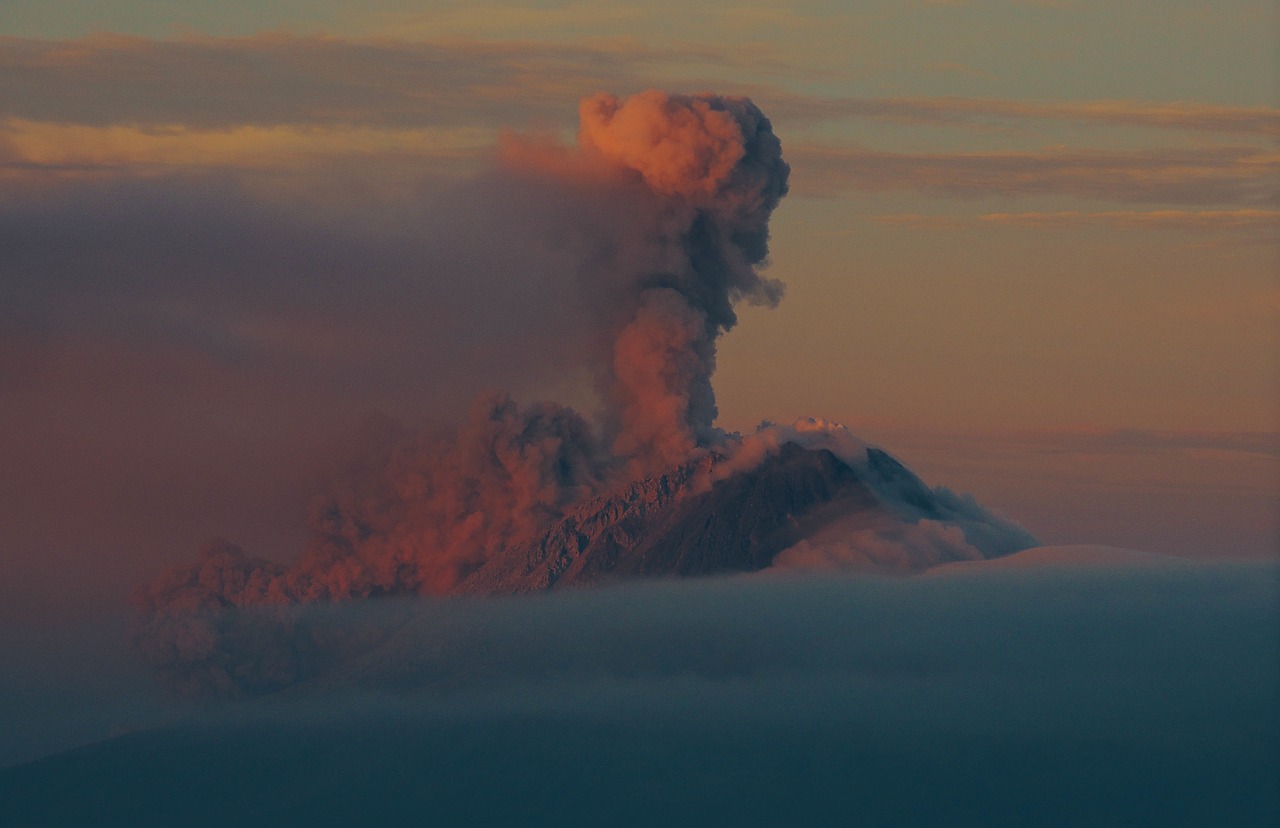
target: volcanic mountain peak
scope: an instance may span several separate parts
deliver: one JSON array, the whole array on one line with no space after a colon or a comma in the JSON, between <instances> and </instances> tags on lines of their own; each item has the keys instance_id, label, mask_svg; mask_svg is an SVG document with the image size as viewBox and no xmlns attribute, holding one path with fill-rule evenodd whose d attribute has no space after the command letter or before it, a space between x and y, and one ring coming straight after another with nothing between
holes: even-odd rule
<instances>
[{"instance_id":1,"label":"volcanic mountain peak","mask_svg":"<svg viewBox=\"0 0 1280 828\"><path fill-rule=\"evenodd\" d=\"M753 572L766 569L825 569L907 573L948 562L998 557L1036 544L1029 533L986 512L971 499L929 486L885 452L841 439L826 449L818 439L777 440L787 429L775 427L768 439L728 441L717 450L701 450L694 459L580 503L523 541L501 548L448 594L509 595L634 580ZM251 560L238 551L221 549L153 584L134 640L142 653L180 693L232 695L268 692L320 675L384 640L399 624L396 605L352 630L326 626L326 615L305 612L305 605L325 602L292 588L295 573L282 565Z\"/></svg>"},{"instance_id":2,"label":"volcanic mountain peak","mask_svg":"<svg viewBox=\"0 0 1280 828\"><path fill-rule=\"evenodd\" d=\"M732 455L709 454L583 503L530 540L494 557L457 587L457 592L510 594L644 577L694 576L762 570L780 561L805 568L811 538L821 538L825 549L838 542L848 547L840 560L823 559L827 567L848 563L860 568L915 571L937 563L1007 553L1034 543L1031 537L945 490L932 490L888 454L876 448L863 449L861 461L846 462L829 450L785 442L756 466L717 478L721 467L734 464Z\"/></svg>"}]
</instances>

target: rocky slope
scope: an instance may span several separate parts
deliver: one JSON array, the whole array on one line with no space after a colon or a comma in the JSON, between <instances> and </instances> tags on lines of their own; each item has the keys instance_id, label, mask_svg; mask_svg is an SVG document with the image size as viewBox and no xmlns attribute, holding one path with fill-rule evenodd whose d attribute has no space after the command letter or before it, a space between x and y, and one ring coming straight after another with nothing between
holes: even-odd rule
<instances>
[{"instance_id":1,"label":"rocky slope","mask_svg":"<svg viewBox=\"0 0 1280 828\"><path fill-rule=\"evenodd\" d=\"M931 489L885 452L846 443L829 449L788 442L773 443L768 451L709 454L583 502L527 540L502 550L447 593L455 595L512 595L647 579L684 578L777 569L820 569L902 573L917 572L943 563L995 558L1036 544L1030 534L943 488ZM386 642L398 640L412 604L374 601L345 609L333 602L235 604L206 598L209 593L189 588L195 598L143 616L133 638L140 652L178 694L238 696L273 692L327 675L359 673L368 653L383 652L373 661L376 673L386 678ZM244 560L230 566L198 574L246 580Z\"/></svg>"},{"instance_id":2,"label":"rocky slope","mask_svg":"<svg viewBox=\"0 0 1280 828\"><path fill-rule=\"evenodd\" d=\"M1004 554L1034 543L1031 537L944 490L932 490L885 452L868 448L864 462L848 464L825 449L807 449L790 442L755 468L710 483L715 458L706 457L585 502L530 541L510 549L471 575L456 591L471 594L514 594L559 587L573 587L641 577L683 577L761 570L772 565L783 551L824 532L843 538L884 537L921 522L955 522L969 543L938 544L862 543L859 552L864 568L914 571L946 561ZM990 535L1002 536L993 544Z\"/></svg>"}]
</instances>

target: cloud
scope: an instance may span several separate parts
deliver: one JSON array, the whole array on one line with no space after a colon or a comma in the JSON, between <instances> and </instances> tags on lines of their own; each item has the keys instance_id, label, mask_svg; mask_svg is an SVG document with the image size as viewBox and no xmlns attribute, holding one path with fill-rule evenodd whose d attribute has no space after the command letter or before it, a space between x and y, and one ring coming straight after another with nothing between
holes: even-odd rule
<instances>
[{"instance_id":1,"label":"cloud","mask_svg":"<svg viewBox=\"0 0 1280 828\"><path fill-rule=\"evenodd\" d=\"M295 125L237 125L220 128L201 128L179 124L155 127L113 125L103 126L35 121L10 118L0 128L6 144L2 163L54 170L71 168L131 171L146 174L178 169L209 168L249 169L266 167L282 170L333 156L440 157L456 159L493 144L494 132L480 127L434 127L402 128L356 125L299 126Z\"/></svg>"},{"instance_id":2,"label":"cloud","mask_svg":"<svg viewBox=\"0 0 1280 828\"><path fill-rule=\"evenodd\" d=\"M1028 435L1033 445L1039 444L1045 451L1093 454L1113 454L1212 451L1247 454L1280 459L1280 432L1179 432L1123 429L1107 431L1068 431Z\"/></svg>"},{"instance_id":3,"label":"cloud","mask_svg":"<svg viewBox=\"0 0 1280 828\"><path fill-rule=\"evenodd\" d=\"M270 357L233 347L255 331L198 307L240 301L252 307L296 279L337 322L362 309L372 330L409 319L410 345L467 377L436 376L427 391L442 400L491 373L472 349L489 347L492 366L529 379L579 375L598 416L592 422L569 406L547 403L519 406L504 393L484 393L447 427L391 436L316 500L303 553L287 567L219 540L136 592L144 615L142 641L159 659L201 659L219 640L193 613L240 607L450 592L485 563L526 542L567 511L610 488L695 461L721 440L712 385L717 338L736 324L735 303L777 304L782 286L758 272L768 253L768 218L787 190L788 167L767 119L749 100L708 95L689 97L651 91L625 99L600 94L582 101L580 145L563 147L511 136L493 171L452 189L428 208L390 217L399 228L329 226L259 208L228 221L216 201L208 220L188 203L162 216L144 199L142 228L117 209L107 225L124 216L123 227L42 227L47 237L24 240L19 228L33 218L17 209L11 254L19 264L44 263L51 231L87 233L71 279L94 285L91 251L112 266L135 257L148 265L126 273L135 284L110 285L113 300L136 293L129 335L175 334L233 363ZM268 274L279 246L311 263L333 266L332 282L297 275L275 283ZM32 284L49 292L50 314L61 312L57 287L42 286L33 272ZM242 262L241 252L256 242L264 247ZM222 249L224 235L240 239L234 251ZM165 271L175 266L197 268L193 275ZM382 283L364 273L385 266ZM521 247L521 234L546 246ZM100 301L81 311L100 314ZM383 262L373 247L392 252ZM54 218L66 208L54 199Z\"/></svg>"},{"instance_id":4,"label":"cloud","mask_svg":"<svg viewBox=\"0 0 1280 828\"><path fill-rule=\"evenodd\" d=\"M442 123L495 127L552 113L564 115L565 80L581 87L616 86L623 78L625 61L602 50L529 44L429 44L387 40L364 42L328 37L266 34L243 38L187 37L176 41L103 34L74 41L0 40L0 63L5 70L0 86L0 108L9 118L90 125L183 125L194 128L349 123L399 127L426 127Z\"/></svg>"},{"instance_id":5,"label":"cloud","mask_svg":"<svg viewBox=\"0 0 1280 828\"><path fill-rule=\"evenodd\" d=\"M271 200L222 170L192 170L36 181L0 191L0 327L0 446L7 461L0 512L19 526L3 543L46 588L119 579L169 557L162 547L230 529L239 540L264 538L262 527L287 521L263 516L287 496L258 497L266 485L314 491L311 466L328 462L327 443L370 408L423 421L463 422L469 399L495 386L534 400L551 396L592 412L608 410L610 441L624 431L622 410L642 411L644 396L620 394L615 371L613 340L648 307L644 321L661 323L676 303L697 319L698 369L677 384L658 376L666 400L688 398L693 404L664 414L666 424L625 451L637 463L667 433L702 436L715 412L709 384L715 336L734 324L733 302L777 297L777 284L755 273L767 250L767 215L785 190L786 166L762 116L746 101L700 98L732 114L740 169L695 197L654 195L636 169L606 156L593 157L591 177L573 178L490 151L482 172L446 181L407 174L398 199L364 193L327 169L310 169L301 177L330 193L327 199L275 193ZM557 498L532 483L519 489L526 517ZM421 484L410 460L430 455L411 444L396 483ZM271 529L269 550L299 549L304 537ZM526 428L537 426L539 407L512 415ZM506 472L539 466L534 447ZM235 511L254 518L247 527L215 518ZM568 438L562 453L548 448L547 462L573 458ZM56 566L45 546L67 536ZM361 514L396 523L377 503ZM472 540L502 532L493 519ZM559 157L579 157L578 150L559 147ZM627 418L625 429L637 429L643 416Z\"/></svg>"},{"instance_id":6,"label":"cloud","mask_svg":"<svg viewBox=\"0 0 1280 828\"><path fill-rule=\"evenodd\" d=\"M939 215L916 213L898 213L872 216L870 220L878 224L940 229L961 227L966 223L965 218L959 216Z\"/></svg>"},{"instance_id":7,"label":"cloud","mask_svg":"<svg viewBox=\"0 0 1280 828\"><path fill-rule=\"evenodd\" d=\"M565 43L439 39L439 28L426 41L387 37L357 39L272 33L236 38L192 36L163 40L102 33L76 40L0 39L0 118L31 124L129 127L152 135L179 128L201 135L241 129L324 127L341 134L359 129L390 135L433 134L521 125L566 125L573 115L569 102L603 88L633 92L659 81L672 62L682 65L684 77L722 73L748 60L740 51L699 46L657 47L626 39ZM1191 101L1086 100L1053 102L949 97L846 98L803 94L775 85L745 84L727 76L711 83L761 100L783 123L802 124L865 118L911 124L986 126L994 122L1057 121L1268 137L1280 134L1280 109L1262 106L1234 106ZM769 66L784 77L800 70L770 57ZM757 44L749 61L757 67L762 57ZM502 9L483 12L491 23ZM467 10L452 10L446 16L470 15Z\"/></svg>"},{"instance_id":8,"label":"cloud","mask_svg":"<svg viewBox=\"0 0 1280 828\"><path fill-rule=\"evenodd\" d=\"M1201 102L1122 100L1042 101L954 97L908 97L852 98L807 96L778 91L769 104L784 118L815 122L855 118L866 118L908 124L990 127L993 123L1015 121L1062 121L1116 127L1133 127L1269 137L1280 137L1280 109L1269 106L1236 106Z\"/></svg>"},{"instance_id":9,"label":"cloud","mask_svg":"<svg viewBox=\"0 0 1280 828\"><path fill-rule=\"evenodd\" d=\"M478 7L467 4L447 6L429 12L395 16L378 28L399 33L409 32L438 36L442 33L452 34L501 31L544 34L548 31L559 33L567 27L574 29L589 28L602 25L628 27L660 15L660 11L617 2L571 2L549 7L495 4Z\"/></svg>"},{"instance_id":10,"label":"cloud","mask_svg":"<svg viewBox=\"0 0 1280 828\"><path fill-rule=\"evenodd\" d=\"M965 198L1034 196L1054 194L1118 202L1258 206L1272 203L1276 197L1270 182L1280 170L1280 157L1271 151L1248 147L1231 147L1118 150L1055 148L1024 152L906 153L844 147L790 144L788 154L795 159L797 192L828 196L858 192L913 191L929 195Z\"/></svg>"},{"instance_id":11,"label":"cloud","mask_svg":"<svg viewBox=\"0 0 1280 828\"><path fill-rule=\"evenodd\" d=\"M821 418L800 418L791 424L779 425L765 420L755 431L744 436L734 435L731 443L725 446L730 449L727 457L716 463L698 488L707 487L717 481L726 479L737 473L757 467L769 456L777 455L785 444L794 444L810 450L827 450L849 466L863 466L866 462L868 446L841 424Z\"/></svg>"},{"instance_id":12,"label":"cloud","mask_svg":"<svg viewBox=\"0 0 1280 828\"><path fill-rule=\"evenodd\" d=\"M215 694L248 690L252 695L296 685L305 693L396 692L463 701L489 693L543 684L608 679L645 681L686 675L715 682L789 676L821 677L875 670L904 676L921 660L947 672L961 659L975 670L1050 669L1065 676L1079 669L1123 664L1123 654L1082 652L1066 643L1128 621L1141 638L1151 634L1187 605L1210 616L1243 613L1273 617L1276 584L1257 575L1275 570L1274 564L1194 564L1119 572L1110 564L1097 568L1087 559L1078 568L948 567L949 579L813 574L782 568L729 578L693 579L511 597L422 599L230 609L186 614L190 636L172 643L191 649L184 658L164 660L163 667L185 687ZM1171 637L1128 666L1138 670L1185 657ZM964 538L932 523L918 528L917 539L940 532L959 545ZM1248 649L1275 642L1260 628L1253 631ZM1061 637L1064 651L1036 641L1045 634ZM1070 616L1079 616L1081 629L1055 626ZM1203 628L1197 638L1207 647L1215 634ZM818 546L798 548L810 564ZM1198 625L1185 616L1177 622L1190 631ZM994 636L988 626L1006 630Z\"/></svg>"},{"instance_id":13,"label":"cloud","mask_svg":"<svg viewBox=\"0 0 1280 828\"><path fill-rule=\"evenodd\" d=\"M1074 211L1012 213L989 213L976 217L982 222L1042 227L1107 226L1138 228L1186 230L1201 232L1226 232L1246 230L1276 230L1280 225L1280 210L1260 209L1239 209L1235 210L1167 210L1086 212Z\"/></svg>"},{"instance_id":14,"label":"cloud","mask_svg":"<svg viewBox=\"0 0 1280 828\"><path fill-rule=\"evenodd\" d=\"M327 169L347 187L397 189L408 176L478 170L497 130L511 124L557 130L568 126L574 113L567 102L604 88L634 91L652 83L674 60L689 67L732 67L742 56L699 48L655 48L627 40L575 44L343 38L272 33L240 38L189 37L164 40L105 34L63 42L0 37L0 181L37 188L50 179L203 170L253 179L259 188L310 187L302 171ZM1255 206L1274 198L1275 154L1262 146L1135 150L1048 149L1021 153L899 153L836 145L794 148L798 187L815 194L902 189L956 196L1058 193L1128 202ZM900 122L966 126L1011 121L1065 121L1264 137L1277 135L1280 113L1276 109L1201 103L1103 100L1043 102L958 98L836 98L806 95L771 86L728 84L730 91L750 92L785 123L800 124L868 118Z\"/></svg>"},{"instance_id":15,"label":"cloud","mask_svg":"<svg viewBox=\"0 0 1280 828\"><path fill-rule=\"evenodd\" d=\"M0 235L5 272L3 315L11 330L26 331L49 348L60 342L115 341L138 347L188 349L205 353L238 370L269 374L292 385L309 383L368 392L402 383L405 375L417 373L440 393L473 376L500 383L513 348L531 348L555 360L576 337L571 329L544 323L538 313L557 305L571 320L576 312L564 291L575 253L546 249L547 226L566 216L553 200L533 207L520 186L491 177L394 204L350 201L331 212L307 203L267 204L232 181L213 176L165 176L152 180L81 182L0 198ZM507 225L502 248L486 245L479 218ZM507 297L511 304L487 301L484 290Z\"/></svg>"},{"instance_id":16,"label":"cloud","mask_svg":"<svg viewBox=\"0 0 1280 828\"><path fill-rule=\"evenodd\" d=\"M963 528L955 523L922 519L913 524L893 524L879 527L853 526L831 527L784 550L775 559L772 567L783 570L826 571L852 570L885 571L908 568L910 561L927 561L932 565L953 561L983 560L983 553L967 541Z\"/></svg>"},{"instance_id":17,"label":"cloud","mask_svg":"<svg viewBox=\"0 0 1280 828\"><path fill-rule=\"evenodd\" d=\"M1277 802L1276 569L1273 565L956 572L945 578L818 578L793 575L643 585L500 600L402 601L243 612L222 622L239 630L241 669L294 681L281 694L246 702L167 707L114 660L121 654L102 634L0 638L0 727L12 738L1 761L45 756L42 762L0 769L0 798L18 823L177 822L196 810L243 824L331 821L349 814L393 823L408 812L444 824L525 822L531 810L564 821L766 824L864 821L946 825L1060 820L1064 813L1090 825L1123 816L1172 824L1266 824Z\"/></svg>"},{"instance_id":18,"label":"cloud","mask_svg":"<svg viewBox=\"0 0 1280 828\"><path fill-rule=\"evenodd\" d=\"M598 42L587 45L452 40L428 42L378 38L362 40L271 33L240 38L186 37L164 41L105 33L67 42L0 38L0 182L37 189L54 182L91 177L154 177L172 173L233 175L262 192L333 199L316 178L343 179L333 190L356 188L404 197L405 182L426 174L457 177L482 170L490 160L497 132L512 127L567 132L575 113L572 102L605 88L635 92L652 84L653 69L677 61L731 66L739 58L702 48L652 48L629 41Z\"/></svg>"},{"instance_id":19,"label":"cloud","mask_svg":"<svg viewBox=\"0 0 1280 828\"><path fill-rule=\"evenodd\" d=\"M878 224L941 229L972 227L977 223L1054 229L1082 227L1111 227L1129 229L1172 230L1211 234L1248 234L1259 239L1270 238L1280 226L1280 210L1260 209L1235 209L1231 210L1188 210L1009 212L979 214L975 216L947 214L900 213L870 216L870 220Z\"/></svg>"},{"instance_id":20,"label":"cloud","mask_svg":"<svg viewBox=\"0 0 1280 828\"><path fill-rule=\"evenodd\" d=\"M397 128L361 126L190 128L93 127L12 120L0 124L0 177L14 187L37 189L62 180L152 178L175 174L214 174L236 178L268 197L332 200L337 192L363 191L399 200L412 195L412 183L426 176L453 178L485 169L496 133L486 127ZM1244 147L1118 151L1056 148L1023 152L951 153L903 153L845 147L788 144L800 192L821 196L905 190L936 197L1027 197L1056 194L1114 202L1234 206L1238 209L1024 213L992 213L983 220L1002 223L1075 224L1091 223L1134 226L1181 225L1190 228L1272 227L1277 212L1266 207L1275 198L1271 182L1280 166L1273 152ZM914 214L877 217L884 222L940 222L953 220ZM327 180L341 183L326 189Z\"/></svg>"},{"instance_id":21,"label":"cloud","mask_svg":"<svg viewBox=\"0 0 1280 828\"><path fill-rule=\"evenodd\" d=\"M706 49L650 48L621 40L587 45L538 43L527 41L418 41L383 38L361 40L269 33L239 38L191 36L166 41L105 33L63 42L0 37L0 116L49 123L72 123L98 127L117 125L157 128L184 126L195 130L306 125L362 126L391 129L490 128L567 122L573 117L573 101L604 88L638 92L653 68L674 60L717 63L728 58Z\"/></svg>"}]
</instances>

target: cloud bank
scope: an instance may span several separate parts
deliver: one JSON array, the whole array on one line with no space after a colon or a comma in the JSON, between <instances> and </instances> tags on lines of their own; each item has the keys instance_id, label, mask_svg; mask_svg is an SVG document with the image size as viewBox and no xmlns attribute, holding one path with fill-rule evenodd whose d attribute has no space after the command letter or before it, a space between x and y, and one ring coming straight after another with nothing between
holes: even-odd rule
<instances>
[{"instance_id":1,"label":"cloud bank","mask_svg":"<svg viewBox=\"0 0 1280 828\"><path fill-rule=\"evenodd\" d=\"M1179 205L1235 205L1252 209L1276 204L1275 181L1280 161L1270 149L1247 146L1121 150L1060 148L1015 152L928 152L908 153L869 149L811 145L793 148L791 155L807 176L797 179L797 188L810 195L905 190L946 197L1025 196L1056 194L1101 201Z\"/></svg>"},{"instance_id":2,"label":"cloud bank","mask_svg":"<svg viewBox=\"0 0 1280 828\"><path fill-rule=\"evenodd\" d=\"M910 579L757 576L486 600L418 600L246 610L224 615L264 673L292 674L291 689L277 697L183 711L134 709L132 732L78 752L0 771L0 795L17 820L60 825L121 815L151 824L201 812L256 824L282 819L387 818L427 813L445 824L538 818L727 821L746 824L867 818L929 825L1094 822L1118 816L1189 826L1223 818L1239 825L1265 825L1279 802L1274 745L1277 735L1276 568L1273 564L999 571Z\"/></svg>"},{"instance_id":3,"label":"cloud bank","mask_svg":"<svg viewBox=\"0 0 1280 828\"><path fill-rule=\"evenodd\" d=\"M1104 125L1247 135L1274 136L1280 134L1280 110L1270 106L1239 106L1181 101L1162 102L1131 100L1031 101L954 97L831 98L783 96L776 102L779 112L802 119L821 120L856 117L874 118L911 124L989 126L993 120L1052 120Z\"/></svg>"}]
</instances>

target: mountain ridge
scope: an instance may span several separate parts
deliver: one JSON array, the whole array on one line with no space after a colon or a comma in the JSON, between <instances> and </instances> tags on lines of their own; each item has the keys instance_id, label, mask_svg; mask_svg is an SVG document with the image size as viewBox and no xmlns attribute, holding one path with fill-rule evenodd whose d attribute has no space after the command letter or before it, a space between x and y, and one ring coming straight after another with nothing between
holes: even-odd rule
<instances>
[{"instance_id":1,"label":"mountain ridge","mask_svg":"<svg viewBox=\"0 0 1280 828\"><path fill-rule=\"evenodd\" d=\"M546 589L578 587L634 578L689 577L761 570L773 565L779 554L821 530L843 522L849 531L870 531L925 520L944 521L953 516L942 490L931 490L907 468L880 449L868 448L863 463L847 463L826 448L807 448L788 441L754 467L712 481L712 471L723 458L708 455L583 502L528 541L504 551L464 579L453 592L463 594L518 594ZM973 557L942 552L938 558L910 557L904 561L871 560L898 571L917 571L937 563Z\"/></svg>"}]
</instances>

